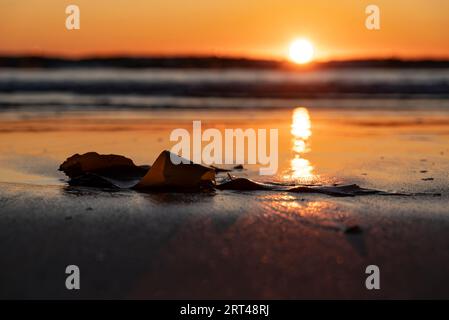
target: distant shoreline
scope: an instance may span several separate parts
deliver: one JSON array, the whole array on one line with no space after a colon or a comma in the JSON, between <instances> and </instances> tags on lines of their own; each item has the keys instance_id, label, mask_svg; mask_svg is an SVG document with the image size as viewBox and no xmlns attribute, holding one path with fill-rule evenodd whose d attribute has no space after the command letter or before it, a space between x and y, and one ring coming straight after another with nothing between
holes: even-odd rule
<instances>
[{"instance_id":1,"label":"distant shoreline","mask_svg":"<svg viewBox=\"0 0 449 320\"><path fill-rule=\"evenodd\" d=\"M165 56L133 57L120 56L108 57L94 57L75 59L56 57L32 56L0 56L0 68L30 68L49 69L72 68L122 68L126 69L147 68L180 69L264 69L275 70L277 69L306 70L311 68L316 69L349 69L372 68L401 69L430 69L449 68L449 60L430 59L416 60L406 60L393 58L389 59L373 59L317 62L307 66L296 66L285 60L268 60L241 58L206 56L202 57L188 56L177 56L173 57Z\"/></svg>"}]
</instances>

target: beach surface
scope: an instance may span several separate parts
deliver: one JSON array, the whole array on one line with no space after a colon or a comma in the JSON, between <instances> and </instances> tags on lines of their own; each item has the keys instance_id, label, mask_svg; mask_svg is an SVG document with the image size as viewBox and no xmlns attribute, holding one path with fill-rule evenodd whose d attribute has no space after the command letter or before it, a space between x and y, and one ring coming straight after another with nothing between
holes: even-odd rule
<instances>
[{"instance_id":1,"label":"beach surface","mask_svg":"<svg viewBox=\"0 0 449 320\"><path fill-rule=\"evenodd\" d=\"M71 298L210 299L386 298L449 298L449 108L427 108L424 101L422 108L310 108L306 105L291 108L271 109L107 109L102 110L36 111L29 108L2 110L0 123L0 298ZM275 176L258 176L258 165L244 165L244 170L231 172L235 176L282 183L319 185L352 184L384 191L411 194L393 196L373 195L340 198L316 194L297 194L268 191L220 191L197 193L145 193L129 190L107 190L69 186L67 177L56 169L68 156L93 151L104 154L119 154L133 159L137 165L152 164L162 150L169 149L174 143L169 141L170 132L177 128L192 129L192 120L201 120L204 128L277 128L279 132L279 170ZM65 267L74 264L81 270L81 289L69 291L65 287ZM380 290L367 290L365 285L367 265L377 265L380 269Z\"/></svg>"}]
</instances>

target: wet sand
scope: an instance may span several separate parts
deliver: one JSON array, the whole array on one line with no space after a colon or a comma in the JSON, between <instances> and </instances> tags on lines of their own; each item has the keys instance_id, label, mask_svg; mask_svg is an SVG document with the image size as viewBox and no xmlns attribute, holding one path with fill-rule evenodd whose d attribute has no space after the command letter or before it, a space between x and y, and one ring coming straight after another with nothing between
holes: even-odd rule
<instances>
[{"instance_id":1,"label":"wet sand","mask_svg":"<svg viewBox=\"0 0 449 320\"><path fill-rule=\"evenodd\" d=\"M177 110L43 113L3 112L0 122L0 251L0 298L334 298L449 298L449 212L447 208L449 197L449 112L442 110L366 110L299 109L285 110L243 111ZM295 194L264 191L251 192L219 191L212 193L162 193L150 194L124 190L115 192L86 188L69 187L65 176L56 169L69 155L91 151L120 154L132 158L138 164L151 164L162 150L170 147L169 134L173 128L191 128L192 119L203 121L204 127L231 128L279 128L279 171L276 177L257 177L257 166L249 166L234 175L262 180L315 184L356 183L364 187L396 192L423 193L428 195L390 197L375 195L345 198L308 194ZM75 264L81 268L81 291L65 290L65 266ZM379 265L381 273L381 289L370 291L365 288L365 267L370 264ZM358 233L344 233L346 227L357 224L362 230Z\"/></svg>"}]
</instances>

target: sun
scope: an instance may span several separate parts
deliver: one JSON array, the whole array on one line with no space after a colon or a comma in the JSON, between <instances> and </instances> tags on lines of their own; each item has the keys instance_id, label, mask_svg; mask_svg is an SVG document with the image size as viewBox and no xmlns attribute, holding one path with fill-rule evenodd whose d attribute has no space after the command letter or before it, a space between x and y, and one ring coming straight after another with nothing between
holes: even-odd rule
<instances>
[{"instance_id":1,"label":"sun","mask_svg":"<svg viewBox=\"0 0 449 320\"><path fill-rule=\"evenodd\" d=\"M312 61L314 56L314 49L313 45L309 40L305 39L296 39L290 44L289 51L289 59L294 62L298 64L304 64L308 63Z\"/></svg>"}]
</instances>

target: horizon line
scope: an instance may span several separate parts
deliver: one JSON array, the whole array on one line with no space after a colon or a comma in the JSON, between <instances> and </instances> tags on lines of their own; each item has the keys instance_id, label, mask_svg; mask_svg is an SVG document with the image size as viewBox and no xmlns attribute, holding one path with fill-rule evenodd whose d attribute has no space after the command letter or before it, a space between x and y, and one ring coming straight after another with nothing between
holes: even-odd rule
<instances>
[{"instance_id":1,"label":"horizon line","mask_svg":"<svg viewBox=\"0 0 449 320\"><path fill-rule=\"evenodd\" d=\"M0 57L34 57L56 59L70 60L75 61L93 59L122 58L170 58L174 59L179 58L215 58L240 60L290 62L287 54L254 54L242 52L233 52L203 51L180 51L176 52L152 51L137 51L116 50L107 52L101 51L88 51L75 53L55 50L4 50L0 48ZM418 54L412 55L395 52L381 54L377 53L371 53L362 54L358 53L348 54L315 55L311 63L341 62L339 61L359 61L390 60L413 61L449 61L449 52L436 54L437 53Z\"/></svg>"},{"instance_id":2,"label":"horizon line","mask_svg":"<svg viewBox=\"0 0 449 320\"><path fill-rule=\"evenodd\" d=\"M208 59L225 60L235 60L261 62L284 63L292 63L289 59L285 58L265 57L253 57L242 55L193 54L110 54L90 54L75 56L56 54L15 53L13 54L0 52L0 59L36 59L59 60L75 62L79 62L89 60L136 59L161 59L174 60L191 59L204 60ZM310 62L309 65L318 64L322 64L344 62L380 62L384 61L407 62L449 62L449 57L424 56L418 57L404 57L391 55L393 56L372 56L348 58L336 58L315 60Z\"/></svg>"}]
</instances>

